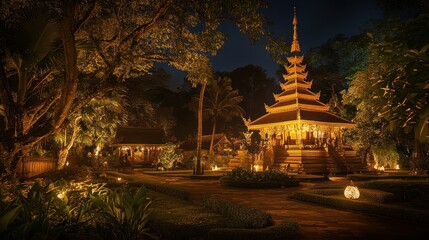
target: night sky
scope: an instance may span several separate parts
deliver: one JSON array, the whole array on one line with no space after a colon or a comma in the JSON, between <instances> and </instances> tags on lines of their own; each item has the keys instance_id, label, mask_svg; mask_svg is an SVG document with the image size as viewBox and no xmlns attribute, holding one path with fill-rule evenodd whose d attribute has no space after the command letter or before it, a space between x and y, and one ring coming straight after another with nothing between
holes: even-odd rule
<instances>
[{"instance_id":1,"label":"night sky","mask_svg":"<svg viewBox=\"0 0 429 240\"><path fill-rule=\"evenodd\" d=\"M297 0L293 1L287 0L268 0L269 5L268 9L263 10L269 20L273 25L273 31L277 36L281 35L285 35L288 42L290 43L292 39L292 29L293 9L296 5L298 22L298 36L302 51L305 55L305 51L311 48L316 47L339 34L350 36L358 34L364 31L369 25L369 20L382 18L382 14L380 9L376 4L376 0ZM213 67L215 71L231 71L237 68L250 64L262 66L270 77L274 77L278 66L265 49L261 41L253 45L249 41L248 37L238 32L238 28L231 24L222 25L222 29L227 35L227 39L223 47L216 56L212 58ZM162 65L172 76L173 79L171 87L175 89L183 83L183 79L186 73L178 71L168 66Z\"/></svg>"}]
</instances>

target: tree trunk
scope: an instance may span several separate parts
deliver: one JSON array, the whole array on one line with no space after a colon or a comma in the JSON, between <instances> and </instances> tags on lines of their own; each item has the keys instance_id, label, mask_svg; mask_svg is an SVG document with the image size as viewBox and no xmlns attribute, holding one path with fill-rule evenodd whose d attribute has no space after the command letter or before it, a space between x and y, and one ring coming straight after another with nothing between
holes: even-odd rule
<instances>
[{"instance_id":1,"label":"tree trunk","mask_svg":"<svg viewBox=\"0 0 429 240\"><path fill-rule=\"evenodd\" d=\"M214 119L212 131L211 142L210 144L209 155L213 155L213 152L214 138L216 130L216 127L217 119L215 116Z\"/></svg>"},{"instance_id":2,"label":"tree trunk","mask_svg":"<svg viewBox=\"0 0 429 240\"><path fill-rule=\"evenodd\" d=\"M365 150L364 152L363 163L366 164L368 163L368 160L367 160L369 152L370 152L371 146L368 146Z\"/></svg>"},{"instance_id":3,"label":"tree trunk","mask_svg":"<svg viewBox=\"0 0 429 240\"><path fill-rule=\"evenodd\" d=\"M60 170L63 169L66 163L68 155L69 152L72 147L73 146L76 139L79 128L79 121L81 118L81 116L80 116L76 118L73 124L72 136L70 137L70 141L63 146L60 150L58 155L57 168L58 169Z\"/></svg>"},{"instance_id":4,"label":"tree trunk","mask_svg":"<svg viewBox=\"0 0 429 240\"><path fill-rule=\"evenodd\" d=\"M421 149L420 142L415 135L414 142L414 161L417 169L418 168L423 168L423 164L421 158Z\"/></svg>"},{"instance_id":5,"label":"tree trunk","mask_svg":"<svg viewBox=\"0 0 429 240\"><path fill-rule=\"evenodd\" d=\"M197 156L195 164L195 170L194 174L197 175L203 175L203 173L201 163L201 158L202 138L202 122L203 102L205 89L207 84L207 80L204 80L201 87L200 91L199 104L198 115L198 119L197 148Z\"/></svg>"},{"instance_id":6,"label":"tree trunk","mask_svg":"<svg viewBox=\"0 0 429 240\"><path fill-rule=\"evenodd\" d=\"M31 150L35 144L52 135L60 128L64 121L68 116L71 107L76 94L78 78L77 59L74 31L73 29L74 25L76 0L65 0L63 3L62 15L63 13L62 26L62 40L64 51L65 64L64 79L58 104L55 107L53 117L42 124L29 123L25 121L24 114L27 110L23 105L19 106L11 97L11 91L4 74L4 69L0 69L0 82L2 89L1 93L2 101L5 107L7 118L7 124L5 134L2 140L3 150L3 159L5 163L4 170L8 171L10 175L15 175L18 162L24 158ZM26 96L20 96L20 100L25 99ZM24 124L31 124L25 127Z\"/></svg>"}]
</instances>

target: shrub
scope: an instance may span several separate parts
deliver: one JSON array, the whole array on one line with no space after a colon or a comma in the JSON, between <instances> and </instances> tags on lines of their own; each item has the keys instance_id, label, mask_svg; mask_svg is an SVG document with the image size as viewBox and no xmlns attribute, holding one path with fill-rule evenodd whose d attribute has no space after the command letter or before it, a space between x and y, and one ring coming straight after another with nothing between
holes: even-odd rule
<instances>
[{"instance_id":1,"label":"shrub","mask_svg":"<svg viewBox=\"0 0 429 240\"><path fill-rule=\"evenodd\" d=\"M288 187L299 186L299 181L286 173L274 170L271 170L259 172L253 172L249 170L240 168L236 168L226 174L225 176L220 179L221 183L226 186L236 187L259 188L267 188L284 187Z\"/></svg>"},{"instance_id":2,"label":"shrub","mask_svg":"<svg viewBox=\"0 0 429 240\"><path fill-rule=\"evenodd\" d=\"M158 164L156 165L159 165L165 169L173 169L174 164L182 161L183 157L181 154L177 154L175 145L171 144L166 144L161 150L158 157Z\"/></svg>"},{"instance_id":3,"label":"shrub","mask_svg":"<svg viewBox=\"0 0 429 240\"><path fill-rule=\"evenodd\" d=\"M429 182L425 181L411 180L375 180L366 182L358 184L366 188L381 190L394 194L396 200L406 202L410 204L413 207L424 209L428 209L427 201L429 200Z\"/></svg>"},{"instance_id":4,"label":"shrub","mask_svg":"<svg viewBox=\"0 0 429 240\"><path fill-rule=\"evenodd\" d=\"M429 212L400 206L391 205L354 200L345 199L344 197L338 197L318 195L313 193L305 192L295 192L291 197L295 199L337 208L341 208L364 213L368 214L375 215L390 217L413 222L418 223L429 223Z\"/></svg>"},{"instance_id":5,"label":"shrub","mask_svg":"<svg viewBox=\"0 0 429 240\"><path fill-rule=\"evenodd\" d=\"M262 228L273 225L273 221L271 215L268 214L260 210L243 206L214 196L210 196L203 199L203 206L208 208L223 215L243 223L246 227L251 228Z\"/></svg>"},{"instance_id":6,"label":"shrub","mask_svg":"<svg viewBox=\"0 0 429 240\"><path fill-rule=\"evenodd\" d=\"M391 193L378 190L366 189L359 188L360 193L360 197L359 199L368 201L373 202L382 203L391 202L395 199L393 194ZM328 196L343 196L344 194L344 188L318 188L320 189L315 189L310 191L311 193L319 195Z\"/></svg>"},{"instance_id":7,"label":"shrub","mask_svg":"<svg viewBox=\"0 0 429 240\"><path fill-rule=\"evenodd\" d=\"M176 198L189 201L191 198L189 192L188 192L184 189L178 186L171 185L163 183L159 183L148 181L137 181L133 182L129 182L130 186L139 186L143 185L150 190L165 194Z\"/></svg>"},{"instance_id":8,"label":"shrub","mask_svg":"<svg viewBox=\"0 0 429 240\"><path fill-rule=\"evenodd\" d=\"M97 230L99 234L104 239L109 239L111 238L120 240L133 239L142 239L148 232L147 224L149 217L148 208L151 202L150 198L147 197L147 191L143 186L138 189L130 189L119 191L109 190L109 193L103 198L93 197L92 200L94 206L97 210L95 214L100 217L97 221Z\"/></svg>"},{"instance_id":9,"label":"shrub","mask_svg":"<svg viewBox=\"0 0 429 240\"><path fill-rule=\"evenodd\" d=\"M109 234L108 238L123 239L139 239L146 229L144 227L147 220L146 209L150 200L146 198L146 193L143 188L131 193L125 192L121 193L107 189L103 184L94 184L87 182L68 182L62 180L52 183L46 183L37 181L28 185L23 185L11 194L0 193L0 239L49 239L68 238L72 239L93 238L99 238L93 226L103 226L103 231L99 231L100 235Z\"/></svg>"},{"instance_id":10,"label":"shrub","mask_svg":"<svg viewBox=\"0 0 429 240\"><path fill-rule=\"evenodd\" d=\"M86 231L91 225L92 218L90 212L89 194L81 194L69 188L65 180L51 183L36 182L30 186L28 185L22 185L20 189L15 192L13 198L9 197L8 199L2 198L0 207L1 218L6 220L2 228L0 235L6 239L56 239L61 235L65 235L72 232L79 233ZM82 188L81 192L89 191L90 194L96 191L94 187Z\"/></svg>"},{"instance_id":11,"label":"shrub","mask_svg":"<svg viewBox=\"0 0 429 240\"><path fill-rule=\"evenodd\" d=\"M360 198L367 201L379 203L384 203L393 202L395 199L395 197L393 193L391 193L379 190L369 189L363 189L361 188L359 189L360 193Z\"/></svg>"},{"instance_id":12,"label":"shrub","mask_svg":"<svg viewBox=\"0 0 429 240\"><path fill-rule=\"evenodd\" d=\"M264 240L268 239L273 240L281 240L296 236L299 230L299 225L295 222L281 222L283 223L265 228L257 229L234 229L229 228L213 229L209 231L208 238L210 240L215 240L219 239L226 240Z\"/></svg>"}]
</instances>

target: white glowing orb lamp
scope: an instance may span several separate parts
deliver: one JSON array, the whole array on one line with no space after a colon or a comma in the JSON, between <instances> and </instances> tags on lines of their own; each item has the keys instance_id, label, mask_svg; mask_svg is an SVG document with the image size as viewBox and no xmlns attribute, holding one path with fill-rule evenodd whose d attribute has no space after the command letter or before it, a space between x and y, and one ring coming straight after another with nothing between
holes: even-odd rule
<instances>
[{"instance_id":1,"label":"white glowing orb lamp","mask_svg":"<svg viewBox=\"0 0 429 240\"><path fill-rule=\"evenodd\" d=\"M352 180L349 185L345 188L344 195L347 199L353 199L351 200L358 199L360 197L360 193L358 189L354 184Z\"/></svg>"}]
</instances>

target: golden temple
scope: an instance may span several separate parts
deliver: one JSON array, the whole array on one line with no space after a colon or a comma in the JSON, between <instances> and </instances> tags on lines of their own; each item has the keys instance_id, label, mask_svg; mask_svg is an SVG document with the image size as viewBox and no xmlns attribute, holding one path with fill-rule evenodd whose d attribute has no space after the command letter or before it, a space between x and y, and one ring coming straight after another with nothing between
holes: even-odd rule
<instances>
[{"instance_id":1,"label":"golden temple","mask_svg":"<svg viewBox=\"0 0 429 240\"><path fill-rule=\"evenodd\" d=\"M329 106L319 101L320 94L316 94L311 91L312 82L306 81L307 77L306 66L303 62L304 57L300 53L300 48L297 31L298 22L295 10L293 21L293 41L291 47L291 56L287 58L289 65L285 66L287 74L283 75L284 82L280 84L282 91L278 94L274 94L275 103L269 106L265 105L267 113L254 121L247 121L246 125L249 131L258 131L266 147L258 157L264 166L260 167L286 168L297 169L304 165L305 172L324 173L328 172L332 173L349 171L365 171L366 167L351 148L345 145L343 138L343 131L348 128L353 128L355 123L329 112Z\"/></svg>"}]
</instances>

